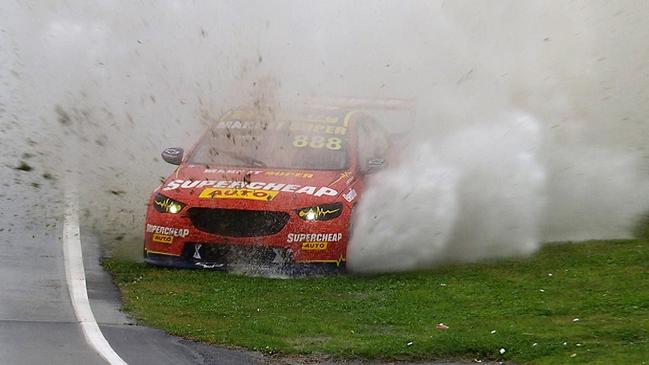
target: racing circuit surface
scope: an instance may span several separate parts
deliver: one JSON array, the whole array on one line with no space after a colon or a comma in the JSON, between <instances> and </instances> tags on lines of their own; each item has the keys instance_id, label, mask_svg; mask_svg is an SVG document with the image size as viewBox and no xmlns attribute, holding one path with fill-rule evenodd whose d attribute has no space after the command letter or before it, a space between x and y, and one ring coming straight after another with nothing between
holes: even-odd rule
<instances>
[{"instance_id":1,"label":"racing circuit surface","mask_svg":"<svg viewBox=\"0 0 649 365\"><path fill-rule=\"evenodd\" d=\"M0 284L2 295L0 310L0 364L107 364L87 342L73 308L66 282L62 240L63 222L61 218L51 219L46 225L38 224L30 218L7 213L2 216L4 230L2 240L3 253L0 257L0 274L3 279ZM85 272L91 306L102 333L115 351L127 364L258 364L258 359L252 354L206 346L167 335L160 331L136 325L119 310L120 298L109 277L99 265L99 242L81 228L81 239L83 247ZM10 206L5 212L13 212L24 206L25 200L17 199L8 202Z\"/></svg>"}]
</instances>

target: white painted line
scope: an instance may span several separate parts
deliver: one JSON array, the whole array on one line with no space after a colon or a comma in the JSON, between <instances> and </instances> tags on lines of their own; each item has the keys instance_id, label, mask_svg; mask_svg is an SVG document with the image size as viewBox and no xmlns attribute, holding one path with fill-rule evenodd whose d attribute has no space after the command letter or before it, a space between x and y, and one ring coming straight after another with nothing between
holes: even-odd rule
<instances>
[{"instance_id":1,"label":"white painted line","mask_svg":"<svg viewBox=\"0 0 649 365\"><path fill-rule=\"evenodd\" d=\"M81 246L78 216L78 197L75 190L67 190L66 195L66 202L62 241L67 284L75 315L80 324L87 343L103 358L111 365L128 365L113 349L103 335L95 319L88 299Z\"/></svg>"}]
</instances>

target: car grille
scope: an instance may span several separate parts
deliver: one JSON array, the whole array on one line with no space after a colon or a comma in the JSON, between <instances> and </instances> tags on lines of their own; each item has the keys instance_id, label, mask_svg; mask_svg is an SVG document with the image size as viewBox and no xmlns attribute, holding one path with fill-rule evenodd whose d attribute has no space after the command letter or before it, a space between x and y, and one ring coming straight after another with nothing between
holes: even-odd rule
<instances>
[{"instance_id":1,"label":"car grille","mask_svg":"<svg viewBox=\"0 0 649 365\"><path fill-rule=\"evenodd\" d=\"M280 212L244 210L205 208L190 208L188 214L192 223L197 229L208 233L232 237L252 237L273 235L279 233L291 218L287 212Z\"/></svg>"},{"instance_id":2,"label":"car grille","mask_svg":"<svg viewBox=\"0 0 649 365\"><path fill-rule=\"evenodd\" d=\"M290 250L279 248L273 248L259 245L249 246L241 246L221 244L210 244L186 243L183 250L182 257L187 260L194 261L200 261L218 264L229 265L264 264L284 264L293 260Z\"/></svg>"}]
</instances>

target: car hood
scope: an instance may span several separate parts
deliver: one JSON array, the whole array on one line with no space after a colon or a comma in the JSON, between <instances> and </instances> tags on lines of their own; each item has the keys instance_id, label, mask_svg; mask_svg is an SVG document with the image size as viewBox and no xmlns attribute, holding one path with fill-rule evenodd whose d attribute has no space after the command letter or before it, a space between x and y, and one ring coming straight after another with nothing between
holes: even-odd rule
<instances>
[{"instance_id":1,"label":"car hood","mask_svg":"<svg viewBox=\"0 0 649 365\"><path fill-rule=\"evenodd\" d=\"M331 202L340 200L340 195L346 192L355 179L354 174L349 171L286 170L265 168L255 169L193 165L180 165L180 167L159 187L158 192L173 199L195 207L220 207L227 208L280 210L297 208Z\"/></svg>"}]
</instances>

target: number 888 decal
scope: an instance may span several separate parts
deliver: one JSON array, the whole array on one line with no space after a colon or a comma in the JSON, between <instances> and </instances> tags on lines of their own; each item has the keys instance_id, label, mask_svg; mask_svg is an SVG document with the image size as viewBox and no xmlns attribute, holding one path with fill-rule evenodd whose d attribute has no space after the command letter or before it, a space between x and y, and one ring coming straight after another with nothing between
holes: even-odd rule
<instances>
[{"instance_id":1,"label":"number 888 decal","mask_svg":"<svg viewBox=\"0 0 649 365\"><path fill-rule=\"evenodd\" d=\"M316 149L320 149L325 147L330 150L340 150L342 147L342 139L335 137L326 138L323 136L316 136L296 135L293 142L293 146L297 148L301 148L308 147Z\"/></svg>"}]
</instances>

